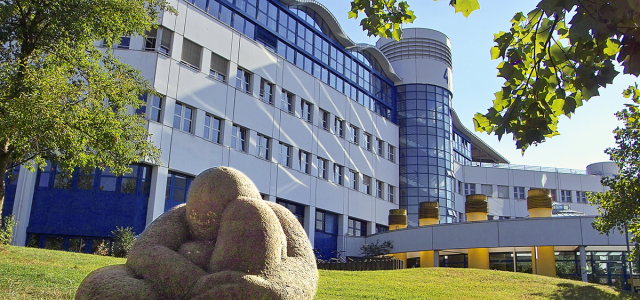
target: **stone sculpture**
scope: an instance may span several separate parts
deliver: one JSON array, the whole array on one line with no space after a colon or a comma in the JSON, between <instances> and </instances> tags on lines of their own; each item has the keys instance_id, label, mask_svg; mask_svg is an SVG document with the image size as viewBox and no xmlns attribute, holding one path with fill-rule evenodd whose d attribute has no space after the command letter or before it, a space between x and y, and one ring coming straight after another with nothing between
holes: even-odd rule
<instances>
[{"instance_id":1,"label":"stone sculpture","mask_svg":"<svg viewBox=\"0 0 640 300\"><path fill-rule=\"evenodd\" d=\"M77 290L76 300L90 299L313 299L317 288L318 276L314 255L303 228L293 214L281 205L263 200L254 184L246 175L232 168L220 167L203 171L191 184L186 204L175 207L158 218L138 237L129 254L126 264L105 267L94 271L87 276Z\"/></svg>"}]
</instances>

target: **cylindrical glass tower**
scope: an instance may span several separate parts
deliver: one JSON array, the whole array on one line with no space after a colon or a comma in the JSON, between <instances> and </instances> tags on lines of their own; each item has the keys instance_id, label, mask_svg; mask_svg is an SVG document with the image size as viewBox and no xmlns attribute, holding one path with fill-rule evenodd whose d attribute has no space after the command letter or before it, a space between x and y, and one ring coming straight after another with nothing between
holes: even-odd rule
<instances>
[{"instance_id":1,"label":"cylindrical glass tower","mask_svg":"<svg viewBox=\"0 0 640 300\"><path fill-rule=\"evenodd\" d=\"M402 83L397 83L397 117L400 134L399 140L400 154L400 208L407 209L409 226L419 226L419 203L425 201L439 202L440 212L440 223L449 223L457 220L453 198L453 183L451 139L453 130L451 124L451 55L449 39L443 34L433 30L416 28L404 30L403 37L399 42L387 39L378 40L377 46L388 58L397 74L402 78Z\"/></svg>"}]
</instances>

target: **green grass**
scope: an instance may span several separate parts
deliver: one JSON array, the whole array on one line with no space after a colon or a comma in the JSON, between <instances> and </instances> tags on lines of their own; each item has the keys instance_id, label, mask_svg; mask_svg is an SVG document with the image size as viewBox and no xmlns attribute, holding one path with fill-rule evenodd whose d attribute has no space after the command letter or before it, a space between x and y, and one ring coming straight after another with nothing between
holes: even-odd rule
<instances>
[{"instance_id":1,"label":"green grass","mask_svg":"<svg viewBox=\"0 0 640 300\"><path fill-rule=\"evenodd\" d=\"M320 279L316 299L554 299L640 299L637 295L603 286L562 279L508 272L464 269L436 268L434 269L412 269L393 271L368 271L356 272L320 270ZM72 299L79 284L88 273L103 266L124 263L126 259L57 251L8 246L0 249L0 299Z\"/></svg>"}]
</instances>

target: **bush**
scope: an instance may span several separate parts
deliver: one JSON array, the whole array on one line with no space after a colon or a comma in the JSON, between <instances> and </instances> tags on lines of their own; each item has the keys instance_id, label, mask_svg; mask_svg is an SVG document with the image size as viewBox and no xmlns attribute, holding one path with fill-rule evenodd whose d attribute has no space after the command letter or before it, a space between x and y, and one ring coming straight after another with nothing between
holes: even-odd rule
<instances>
[{"instance_id":1,"label":"bush","mask_svg":"<svg viewBox=\"0 0 640 300\"><path fill-rule=\"evenodd\" d=\"M116 230L111 232L114 237L114 241L112 245L112 250L111 252L114 257L127 257L128 254L136 238L132 230L132 227L116 227Z\"/></svg>"},{"instance_id":2,"label":"bush","mask_svg":"<svg viewBox=\"0 0 640 300\"><path fill-rule=\"evenodd\" d=\"M367 244L362 245L360 249L361 250L361 254L366 257L372 257L386 255L390 253L393 248L393 246L392 241L386 240L388 241L384 241L381 245L378 240L377 239L375 243Z\"/></svg>"},{"instance_id":3,"label":"bush","mask_svg":"<svg viewBox=\"0 0 640 300\"><path fill-rule=\"evenodd\" d=\"M13 229L17 224L13 215L9 215L4 217L2 224L0 224L0 246L7 245L11 243L13 236Z\"/></svg>"}]
</instances>

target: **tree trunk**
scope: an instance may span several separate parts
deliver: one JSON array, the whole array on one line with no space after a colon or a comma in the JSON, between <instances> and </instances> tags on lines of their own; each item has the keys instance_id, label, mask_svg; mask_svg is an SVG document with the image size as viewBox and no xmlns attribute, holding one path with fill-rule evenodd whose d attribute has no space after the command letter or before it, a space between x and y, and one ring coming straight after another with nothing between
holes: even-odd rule
<instances>
[{"instance_id":1,"label":"tree trunk","mask_svg":"<svg viewBox=\"0 0 640 300\"><path fill-rule=\"evenodd\" d=\"M4 204L5 192L5 177L7 164L9 160L10 153L9 148L9 144L7 140L5 140L0 148L0 177L1 175L0 182L0 224L2 224L2 220L3 218L2 213L2 209Z\"/></svg>"}]
</instances>

